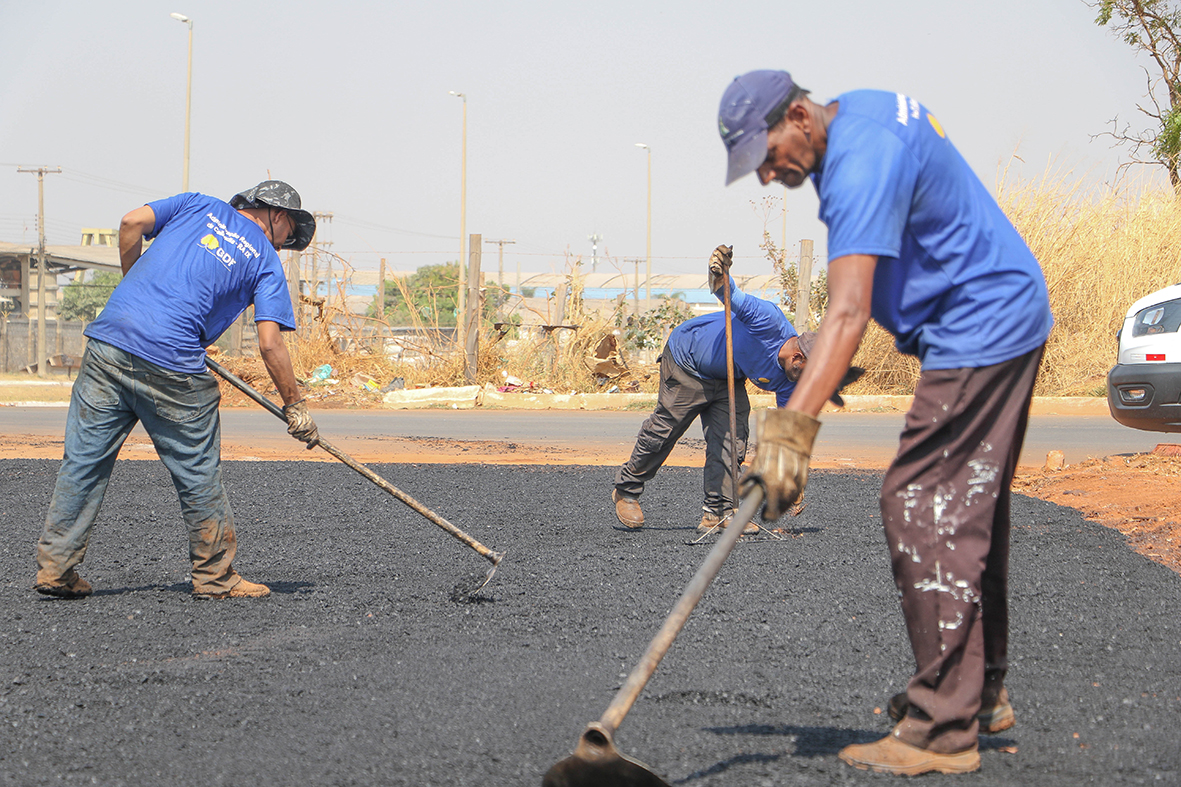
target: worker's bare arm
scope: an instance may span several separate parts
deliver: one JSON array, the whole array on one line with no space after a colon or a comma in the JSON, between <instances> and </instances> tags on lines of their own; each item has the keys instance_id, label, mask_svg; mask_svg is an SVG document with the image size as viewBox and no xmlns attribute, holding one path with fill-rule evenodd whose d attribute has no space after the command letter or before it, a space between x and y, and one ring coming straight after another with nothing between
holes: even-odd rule
<instances>
[{"instance_id":1,"label":"worker's bare arm","mask_svg":"<svg viewBox=\"0 0 1181 787\"><path fill-rule=\"evenodd\" d=\"M285 405L291 404L302 398L299 392L290 358L278 324L272 321L261 320L256 323L258 334L258 341L261 357Z\"/></svg>"},{"instance_id":2,"label":"worker's bare arm","mask_svg":"<svg viewBox=\"0 0 1181 787\"><path fill-rule=\"evenodd\" d=\"M156 218L154 212L151 207L145 205L126 214L121 220L119 232L119 249L122 274L126 275L134 264L142 254L143 236L154 230Z\"/></svg>"}]
</instances>

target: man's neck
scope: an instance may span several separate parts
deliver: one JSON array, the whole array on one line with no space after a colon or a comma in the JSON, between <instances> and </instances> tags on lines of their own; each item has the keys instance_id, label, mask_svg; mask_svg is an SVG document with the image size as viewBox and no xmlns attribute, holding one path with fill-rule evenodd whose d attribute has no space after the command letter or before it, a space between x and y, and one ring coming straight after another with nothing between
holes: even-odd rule
<instances>
[{"instance_id":1,"label":"man's neck","mask_svg":"<svg viewBox=\"0 0 1181 787\"><path fill-rule=\"evenodd\" d=\"M253 222L262 230L268 241L274 242L268 224L264 219L267 214L267 210L255 208L248 208L246 209L238 209L239 214Z\"/></svg>"}]
</instances>

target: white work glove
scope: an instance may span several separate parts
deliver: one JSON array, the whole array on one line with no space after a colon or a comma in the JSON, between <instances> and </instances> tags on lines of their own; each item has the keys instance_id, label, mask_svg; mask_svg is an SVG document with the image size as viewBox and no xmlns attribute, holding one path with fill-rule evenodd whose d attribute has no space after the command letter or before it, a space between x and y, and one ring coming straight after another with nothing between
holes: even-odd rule
<instances>
[{"instance_id":1,"label":"white work glove","mask_svg":"<svg viewBox=\"0 0 1181 787\"><path fill-rule=\"evenodd\" d=\"M306 443L309 450L315 447L318 442L318 429L308 410L305 400L302 399L298 401L283 407L283 413L288 423L288 433L297 439Z\"/></svg>"},{"instance_id":2,"label":"white work glove","mask_svg":"<svg viewBox=\"0 0 1181 787\"><path fill-rule=\"evenodd\" d=\"M716 293L721 289L725 280L729 275L730 268L732 264L732 246L719 245L710 256L708 266L708 285L711 292Z\"/></svg>"},{"instance_id":3,"label":"white work glove","mask_svg":"<svg viewBox=\"0 0 1181 787\"><path fill-rule=\"evenodd\" d=\"M802 494L807 481L810 455L821 422L801 412L782 409L758 411L756 418L757 450L751 465L740 481L740 490L743 497L757 484L762 486L765 494L763 516L764 520L774 521L783 515Z\"/></svg>"}]
</instances>

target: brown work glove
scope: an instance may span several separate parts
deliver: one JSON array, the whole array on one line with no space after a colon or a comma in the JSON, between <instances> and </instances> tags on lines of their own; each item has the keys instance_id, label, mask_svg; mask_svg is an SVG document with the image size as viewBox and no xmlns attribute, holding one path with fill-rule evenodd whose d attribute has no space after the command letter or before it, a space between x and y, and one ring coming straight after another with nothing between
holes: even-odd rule
<instances>
[{"instance_id":1,"label":"brown work glove","mask_svg":"<svg viewBox=\"0 0 1181 787\"><path fill-rule=\"evenodd\" d=\"M318 429L310 414L305 400L302 399L298 401L283 407L283 413L288 423L288 433L297 439L306 443L309 450L315 447L318 442Z\"/></svg>"},{"instance_id":2,"label":"brown work glove","mask_svg":"<svg viewBox=\"0 0 1181 787\"><path fill-rule=\"evenodd\" d=\"M756 415L756 431L758 442L755 457L740 482L741 495L745 495L757 483L763 487L765 494L763 518L772 522L783 515L802 494L807 481L809 460L820 422L802 412L782 409L759 411Z\"/></svg>"},{"instance_id":3,"label":"brown work glove","mask_svg":"<svg viewBox=\"0 0 1181 787\"><path fill-rule=\"evenodd\" d=\"M710 256L708 266L708 285L711 292L716 293L722 288L725 278L729 276L730 268L732 264L732 246L719 245Z\"/></svg>"}]
</instances>

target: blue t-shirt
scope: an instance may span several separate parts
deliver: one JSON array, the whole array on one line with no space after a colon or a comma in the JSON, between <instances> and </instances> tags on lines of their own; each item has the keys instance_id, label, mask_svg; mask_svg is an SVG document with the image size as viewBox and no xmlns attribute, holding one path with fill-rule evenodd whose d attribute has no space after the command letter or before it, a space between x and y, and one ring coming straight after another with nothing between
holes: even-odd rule
<instances>
[{"instance_id":1,"label":"blue t-shirt","mask_svg":"<svg viewBox=\"0 0 1181 787\"><path fill-rule=\"evenodd\" d=\"M86 328L85 334L174 371L193 374L205 372L205 348L219 337L252 302L255 306L255 321L275 321L283 331L296 329L286 278L279 258L262 229L223 201L197 193L186 193L147 204L155 213L155 226L145 237L154 240L115 289L99 317Z\"/></svg>"},{"instance_id":2,"label":"blue t-shirt","mask_svg":"<svg viewBox=\"0 0 1181 787\"><path fill-rule=\"evenodd\" d=\"M1052 323L1044 277L1037 260L993 198L954 147L936 118L916 101L899 93L865 90L839 95L839 108L828 129L827 148L820 170L811 176L820 198L820 219L828 226L828 259L854 254L877 255L872 301L872 317L894 335L899 351L920 357L924 369L977 368L1013 359L1042 345L1048 337Z\"/></svg>"},{"instance_id":3,"label":"blue t-shirt","mask_svg":"<svg viewBox=\"0 0 1181 787\"><path fill-rule=\"evenodd\" d=\"M796 384L788 378L778 359L778 353L786 341L798 333L776 304L741 292L731 279L732 330L737 378L746 377L759 388L776 394L778 407L785 406ZM723 380L727 379L725 340L724 312L716 312L691 319L673 329L666 343L666 352L671 352L674 362L687 371L702 380Z\"/></svg>"}]
</instances>

